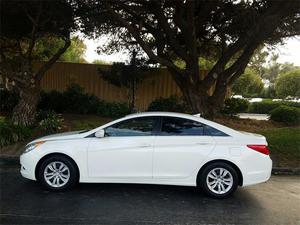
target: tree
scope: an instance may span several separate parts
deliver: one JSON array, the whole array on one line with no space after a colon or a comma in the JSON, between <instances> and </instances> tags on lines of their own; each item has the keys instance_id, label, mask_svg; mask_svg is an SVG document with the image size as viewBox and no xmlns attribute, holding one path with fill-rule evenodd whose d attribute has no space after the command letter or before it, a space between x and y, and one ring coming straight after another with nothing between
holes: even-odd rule
<instances>
[{"instance_id":1,"label":"tree","mask_svg":"<svg viewBox=\"0 0 300 225\"><path fill-rule=\"evenodd\" d=\"M33 57L38 60L45 61L49 60L64 44L64 40L61 39L57 37L51 36L49 37L42 37L37 40L36 45L33 52ZM84 59L84 55L86 50L86 46L83 41L83 40L78 37L79 36L75 36L71 38L71 43L67 50L63 53L57 61L65 62L84 63L87 61Z\"/></svg>"},{"instance_id":2,"label":"tree","mask_svg":"<svg viewBox=\"0 0 300 225\"><path fill-rule=\"evenodd\" d=\"M0 73L14 83L16 89L20 96L20 100L13 110L12 119L14 123L26 125L30 125L34 122L36 107L39 99L40 87L40 83L45 73L63 54L67 50L71 43L70 37L70 33L75 26L73 10L68 2L63 0L48 1L36 0L20 1L1 1L1 36L0 40L1 46L1 50ZM33 69L33 61L43 59L36 51L40 43L45 40L50 41L52 38L56 40L58 39L62 41L61 46L56 51L51 53L47 56L47 60L41 67L36 70Z\"/></svg>"},{"instance_id":3,"label":"tree","mask_svg":"<svg viewBox=\"0 0 300 225\"><path fill-rule=\"evenodd\" d=\"M263 73L265 72L265 68L264 65L267 61L267 57L269 56L269 52L263 48L265 46L261 46L256 50L255 51L247 67L248 68L255 72L257 74L262 77Z\"/></svg>"},{"instance_id":4,"label":"tree","mask_svg":"<svg viewBox=\"0 0 300 225\"><path fill-rule=\"evenodd\" d=\"M236 94L239 94L245 97L251 97L256 96L262 92L264 86L262 80L260 76L253 71L249 69L246 69L245 73L238 78L234 83L232 87L232 91Z\"/></svg>"},{"instance_id":5,"label":"tree","mask_svg":"<svg viewBox=\"0 0 300 225\"><path fill-rule=\"evenodd\" d=\"M131 57L130 64L128 65L123 64L125 63L114 63L109 71L105 71L101 69L99 69L99 73L101 73L103 78L107 80L113 84L119 87L124 87L128 89L128 92L129 106L132 112L136 111L135 102L136 104L136 93L138 86L139 83L147 76L146 72L150 69L146 63L145 59L143 58L137 58L137 54L135 50L131 53Z\"/></svg>"},{"instance_id":6,"label":"tree","mask_svg":"<svg viewBox=\"0 0 300 225\"><path fill-rule=\"evenodd\" d=\"M94 64L105 65L109 65L113 64L104 60L97 59L92 62Z\"/></svg>"},{"instance_id":7,"label":"tree","mask_svg":"<svg viewBox=\"0 0 300 225\"><path fill-rule=\"evenodd\" d=\"M177 0L147 0L143 1L137 0L111 0L101 1L93 0L89 1L78 0L78 12L81 16L81 22L85 33L91 36L110 34L114 37L110 45L116 46L122 43L137 43L152 61L168 68L174 80L181 90L186 102L190 105L193 112L200 112L205 116L213 116L222 105L228 90L234 82L244 71L255 50L264 44L273 44L279 42L283 38L300 34L299 18L300 8L299 1L277 1L273 0L243 1L213 0L209 1ZM206 76L199 74L199 56L208 59L213 59L215 63ZM184 62L184 68L178 67L175 62L179 60Z\"/></svg>"},{"instance_id":8,"label":"tree","mask_svg":"<svg viewBox=\"0 0 300 225\"><path fill-rule=\"evenodd\" d=\"M68 62L81 63L86 63L86 61L84 58L85 53L87 48L83 41L83 40L76 36L71 39L71 44L69 48L66 51L59 59L58 61Z\"/></svg>"},{"instance_id":9,"label":"tree","mask_svg":"<svg viewBox=\"0 0 300 225\"><path fill-rule=\"evenodd\" d=\"M278 96L284 98L289 96L296 97L300 97L300 69L296 69L296 70L291 71L284 74L280 75L276 81L275 89Z\"/></svg>"}]
</instances>

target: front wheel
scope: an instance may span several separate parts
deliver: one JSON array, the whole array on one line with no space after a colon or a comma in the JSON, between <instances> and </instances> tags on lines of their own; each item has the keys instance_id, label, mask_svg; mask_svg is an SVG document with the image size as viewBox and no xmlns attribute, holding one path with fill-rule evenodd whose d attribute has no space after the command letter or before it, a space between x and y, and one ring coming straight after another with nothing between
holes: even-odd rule
<instances>
[{"instance_id":1,"label":"front wheel","mask_svg":"<svg viewBox=\"0 0 300 225\"><path fill-rule=\"evenodd\" d=\"M50 190L56 191L60 191L68 189L74 185L77 182L78 178L76 167L72 161L66 157L62 156L52 156L43 161L39 169L38 177L43 186Z\"/></svg>"},{"instance_id":2,"label":"front wheel","mask_svg":"<svg viewBox=\"0 0 300 225\"><path fill-rule=\"evenodd\" d=\"M228 196L234 192L237 188L238 184L238 175L234 168L228 164L226 163L221 162L217 162L211 164L206 167L200 175L199 180L199 184L205 192L207 194L210 196L217 198L224 198Z\"/></svg>"}]
</instances>

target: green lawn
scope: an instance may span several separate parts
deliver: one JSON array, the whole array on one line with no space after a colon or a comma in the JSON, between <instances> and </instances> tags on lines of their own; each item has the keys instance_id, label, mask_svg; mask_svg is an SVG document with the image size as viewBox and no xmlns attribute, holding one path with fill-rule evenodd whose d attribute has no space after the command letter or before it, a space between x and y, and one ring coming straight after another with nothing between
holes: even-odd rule
<instances>
[{"instance_id":1,"label":"green lawn","mask_svg":"<svg viewBox=\"0 0 300 225\"><path fill-rule=\"evenodd\" d=\"M271 153L271 157L274 157L274 160L279 163L279 166L283 166L290 165L299 167L300 161L300 127L288 127L284 128L280 128L264 130L260 131L259 133L265 136L267 139Z\"/></svg>"}]
</instances>

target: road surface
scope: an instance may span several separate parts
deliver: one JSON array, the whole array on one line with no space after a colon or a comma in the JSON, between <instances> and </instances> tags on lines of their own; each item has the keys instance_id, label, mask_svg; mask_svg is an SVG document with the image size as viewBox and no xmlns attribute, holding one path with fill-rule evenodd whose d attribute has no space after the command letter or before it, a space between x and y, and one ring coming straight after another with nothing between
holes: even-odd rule
<instances>
[{"instance_id":1,"label":"road surface","mask_svg":"<svg viewBox=\"0 0 300 225\"><path fill-rule=\"evenodd\" d=\"M283 224L300 225L300 177L294 176L273 176L269 182L251 187L238 189L234 196L224 200L219 200L208 198L200 191L191 187L164 186L156 185L102 184L80 184L70 191L63 193L55 193L44 190L36 183L22 178L17 170L12 168L2 168L0 172L1 192L0 207L1 205L0 220L2 224L90 224L178 224L265 224Z\"/></svg>"}]
</instances>

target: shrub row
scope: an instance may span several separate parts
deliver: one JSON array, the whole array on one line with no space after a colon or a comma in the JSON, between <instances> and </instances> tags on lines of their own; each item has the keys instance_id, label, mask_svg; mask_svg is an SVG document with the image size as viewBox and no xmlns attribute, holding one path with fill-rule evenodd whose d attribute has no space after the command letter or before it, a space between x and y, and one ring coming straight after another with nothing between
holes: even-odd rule
<instances>
[{"instance_id":1,"label":"shrub row","mask_svg":"<svg viewBox=\"0 0 300 225\"><path fill-rule=\"evenodd\" d=\"M31 128L19 125L15 125L13 124L9 121L0 121L0 147L7 145L12 144L16 142L22 141L28 138L33 135L32 134L33 130Z\"/></svg>"},{"instance_id":2,"label":"shrub row","mask_svg":"<svg viewBox=\"0 0 300 225\"><path fill-rule=\"evenodd\" d=\"M167 98L163 98L161 97L156 99L150 103L148 108L147 111L164 111L177 112L181 112L181 113L189 111L187 106L181 99L176 96L171 96Z\"/></svg>"},{"instance_id":3,"label":"shrub row","mask_svg":"<svg viewBox=\"0 0 300 225\"><path fill-rule=\"evenodd\" d=\"M37 108L44 110L54 110L55 112L62 113L66 112L67 113L90 114L95 114L106 117L120 117L130 113L130 109L126 103L107 102L98 98L94 95L91 95L84 92L83 88L76 84L72 84L72 85L68 87L66 91L61 93L56 91L52 91L47 93L42 93L40 102Z\"/></svg>"},{"instance_id":4,"label":"shrub row","mask_svg":"<svg viewBox=\"0 0 300 225\"><path fill-rule=\"evenodd\" d=\"M71 84L65 92L52 91L50 92L42 92L40 100L38 106L38 110L49 111L53 110L58 113L67 113L90 114L96 114L100 116L109 117L120 117L130 113L130 109L126 103L108 102L104 101L93 95L85 93L83 88L76 84ZM0 107L1 111L11 111L17 103L19 98L17 94L4 90L0 90L0 97L1 101Z\"/></svg>"},{"instance_id":5,"label":"shrub row","mask_svg":"<svg viewBox=\"0 0 300 225\"><path fill-rule=\"evenodd\" d=\"M226 99L224 105L223 109L221 109L221 113L232 115L234 115L238 113L245 112L248 110L250 104L248 100L236 98L229 98L231 99Z\"/></svg>"},{"instance_id":6,"label":"shrub row","mask_svg":"<svg viewBox=\"0 0 300 225\"><path fill-rule=\"evenodd\" d=\"M270 119L274 121L281 122L290 125L296 125L300 123L300 110L299 108L282 105L270 111Z\"/></svg>"},{"instance_id":7,"label":"shrub row","mask_svg":"<svg viewBox=\"0 0 300 225\"><path fill-rule=\"evenodd\" d=\"M274 109L280 106L286 106L300 108L300 103L296 102L280 101L264 100L260 102L251 103L249 108L249 112L254 113L268 114Z\"/></svg>"}]
</instances>

